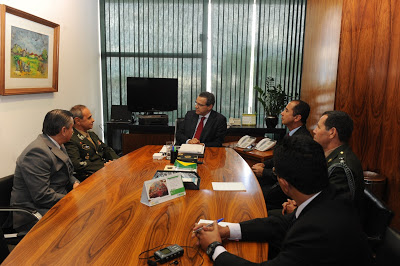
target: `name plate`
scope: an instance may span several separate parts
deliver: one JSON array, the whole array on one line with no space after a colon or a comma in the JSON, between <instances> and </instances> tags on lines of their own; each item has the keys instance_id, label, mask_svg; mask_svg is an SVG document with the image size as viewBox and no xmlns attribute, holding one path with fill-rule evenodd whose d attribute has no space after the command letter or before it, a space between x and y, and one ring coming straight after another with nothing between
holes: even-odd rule
<instances>
[{"instance_id":1,"label":"name plate","mask_svg":"<svg viewBox=\"0 0 400 266\"><path fill-rule=\"evenodd\" d=\"M184 184L183 186L182 178L180 173L173 173L168 175L157 178L150 180L144 182L142 192L141 199L141 203L142 203L148 206L153 206L158 204L164 202L174 199L178 197L186 195Z\"/></svg>"}]
</instances>

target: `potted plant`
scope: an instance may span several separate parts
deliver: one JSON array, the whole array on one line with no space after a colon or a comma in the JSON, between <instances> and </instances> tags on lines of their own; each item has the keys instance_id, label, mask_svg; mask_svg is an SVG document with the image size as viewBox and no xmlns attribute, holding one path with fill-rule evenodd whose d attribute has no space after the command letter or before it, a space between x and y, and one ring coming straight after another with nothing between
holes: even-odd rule
<instances>
[{"instance_id":1,"label":"potted plant","mask_svg":"<svg viewBox=\"0 0 400 266\"><path fill-rule=\"evenodd\" d=\"M266 91L262 90L257 84L254 88L258 93L257 100L263 105L265 117L265 121L268 128L275 128L278 122L278 117L281 112L286 105L288 100L288 96L282 88L281 84L275 85L275 80L271 77L266 77Z\"/></svg>"}]
</instances>

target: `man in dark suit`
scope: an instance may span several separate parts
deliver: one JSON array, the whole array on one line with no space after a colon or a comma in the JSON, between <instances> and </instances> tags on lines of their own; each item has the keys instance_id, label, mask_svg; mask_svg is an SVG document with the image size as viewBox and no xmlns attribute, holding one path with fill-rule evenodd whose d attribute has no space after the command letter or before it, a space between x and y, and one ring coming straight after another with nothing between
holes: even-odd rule
<instances>
[{"instance_id":1,"label":"man in dark suit","mask_svg":"<svg viewBox=\"0 0 400 266\"><path fill-rule=\"evenodd\" d=\"M361 163L348 144L350 138L353 130L353 122L350 116L346 113L342 111L328 111L323 113L314 131L314 140L319 143L323 147L328 165L329 181L336 189L338 196L343 196L353 201L358 211L361 211L364 187L364 182L363 171ZM291 213L296 206L296 202L289 201L283 204L283 213Z\"/></svg>"},{"instance_id":2,"label":"man in dark suit","mask_svg":"<svg viewBox=\"0 0 400 266\"><path fill-rule=\"evenodd\" d=\"M10 202L10 206L24 207L36 210L43 215L55 204L66 195L69 190L78 186L79 182L73 175L73 166L70 160L63 144L70 140L73 130L73 121L72 114L68 111L56 109L51 111L46 114L43 124L43 134L40 134L21 154L17 159L13 185ZM20 232L27 232L37 221L29 215L21 212L14 212L13 217L14 229Z\"/></svg>"},{"instance_id":3,"label":"man in dark suit","mask_svg":"<svg viewBox=\"0 0 400 266\"><path fill-rule=\"evenodd\" d=\"M201 246L214 261L214 265L256 265L227 251L222 245L222 239L232 239L248 241L265 241L281 249L276 257L260 264L263 265L289 266L316 265L372 265L372 257L365 236L361 230L356 212L353 206L344 200L338 200L335 195L334 187L330 186L328 179L327 166L323 150L321 146L310 138L303 136L286 137L275 150L274 158L275 172L282 190L300 205L293 214L277 217L275 216L255 219L237 224L231 224L226 227L216 226L207 227L195 224L194 230L201 227L204 229L194 234L198 239Z\"/></svg>"},{"instance_id":4,"label":"man in dark suit","mask_svg":"<svg viewBox=\"0 0 400 266\"><path fill-rule=\"evenodd\" d=\"M227 130L226 118L222 115L212 109L215 103L215 98L213 94L209 92L201 92L196 100L195 106L195 110L188 111L184 119L183 125L178 130L176 134L176 145L180 145L185 143L194 144L204 143L205 146L212 147L218 147L222 146Z\"/></svg>"},{"instance_id":5,"label":"man in dark suit","mask_svg":"<svg viewBox=\"0 0 400 266\"><path fill-rule=\"evenodd\" d=\"M294 100L287 104L286 108L281 112L282 120L282 124L286 126L289 131L288 136L299 135L306 135L311 137L310 133L306 127L306 122L310 112L310 107L306 102L299 100ZM273 168L272 160L268 160L263 163L258 163L252 166L253 171L259 180L267 179L266 182L270 181L275 184L276 179L270 180L269 181L269 177L272 177L271 172L272 166Z\"/></svg>"},{"instance_id":6,"label":"man in dark suit","mask_svg":"<svg viewBox=\"0 0 400 266\"><path fill-rule=\"evenodd\" d=\"M71 112L74 117L74 125L73 134L70 141L65 144L66 149L73 164L76 173L76 177L81 181L85 180L89 176L105 166L104 165L114 160L120 158L113 149L101 141L99 137L94 132L88 131L93 128L94 119L89 109L83 105L77 105L71 108Z\"/></svg>"},{"instance_id":7,"label":"man in dark suit","mask_svg":"<svg viewBox=\"0 0 400 266\"><path fill-rule=\"evenodd\" d=\"M273 162L271 158L262 163L258 163L252 166L252 169L260 184L268 210L276 209L280 209L287 198L279 186L277 182L276 176L272 174ZM289 132L286 136L297 136L304 135L311 138L311 134L306 127L306 122L310 112L310 108L308 104L300 99L289 102L282 112L282 123L288 128Z\"/></svg>"}]
</instances>

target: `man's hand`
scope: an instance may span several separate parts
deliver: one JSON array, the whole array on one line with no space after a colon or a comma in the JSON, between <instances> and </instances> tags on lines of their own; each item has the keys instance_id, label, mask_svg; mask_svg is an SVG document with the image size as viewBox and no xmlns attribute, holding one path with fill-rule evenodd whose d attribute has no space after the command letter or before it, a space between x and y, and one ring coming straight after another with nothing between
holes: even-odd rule
<instances>
[{"instance_id":1,"label":"man's hand","mask_svg":"<svg viewBox=\"0 0 400 266\"><path fill-rule=\"evenodd\" d=\"M201 142L196 138L194 138L190 140L189 139L188 144L198 144Z\"/></svg>"},{"instance_id":2,"label":"man's hand","mask_svg":"<svg viewBox=\"0 0 400 266\"><path fill-rule=\"evenodd\" d=\"M73 185L73 189L74 189L80 185L80 183L79 182L75 182Z\"/></svg>"},{"instance_id":3,"label":"man's hand","mask_svg":"<svg viewBox=\"0 0 400 266\"><path fill-rule=\"evenodd\" d=\"M203 250L207 249L208 245L216 241L221 242L222 242L222 238L223 239L229 238L230 234L230 232L229 227L222 227L218 225L216 227L215 224L215 220L213 226L206 227L207 224L195 224L193 231L194 231L199 228L203 227L203 230L201 230L195 233L192 233L192 238L197 236L198 240L197 244L200 245Z\"/></svg>"},{"instance_id":4,"label":"man's hand","mask_svg":"<svg viewBox=\"0 0 400 266\"><path fill-rule=\"evenodd\" d=\"M112 163L114 161L110 160L106 162L105 161L104 166L106 166Z\"/></svg>"},{"instance_id":5,"label":"man's hand","mask_svg":"<svg viewBox=\"0 0 400 266\"><path fill-rule=\"evenodd\" d=\"M256 164L251 167L254 173L257 177L261 177L265 166L263 163L258 163Z\"/></svg>"},{"instance_id":6,"label":"man's hand","mask_svg":"<svg viewBox=\"0 0 400 266\"><path fill-rule=\"evenodd\" d=\"M283 203L282 205L283 207L282 211L282 215L289 214L293 212L297 207L297 204L295 200L288 199L288 201Z\"/></svg>"}]
</instances>

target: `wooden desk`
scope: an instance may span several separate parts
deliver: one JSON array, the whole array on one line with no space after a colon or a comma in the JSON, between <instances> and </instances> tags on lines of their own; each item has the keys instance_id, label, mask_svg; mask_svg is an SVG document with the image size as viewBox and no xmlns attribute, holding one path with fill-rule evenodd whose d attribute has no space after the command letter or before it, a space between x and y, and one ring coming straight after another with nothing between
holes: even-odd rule
<instances>
[{"instance_id":1,"label":"wooden desk","mask_svg":"<svg viewBox=\"0 0 400 266\"><path fill-rule=\"evenodd\" d=\"M194 223L201 219L217 219L222 217L229 222L238 222L254 218L267 216L263 195L256 179L248 165L233 149L217 148L206 148L204 163L197 168L201 179L201 190L187 190L185 196L151 207L140 203L143 182L152 178L156 170L163 169L168 160L152 161L152 154L160 150L162 146L145 146L121 158L100 170L63 198L45 215L8 256L3 265L84 265L88 264L105 265L146 265L146 260L138 260L141 252L163 244L178 244L182 246L195 246L196 240L190 237ZM269 246L265 243L252 243L228 241L225 246L230 252L255 262L266 261ZM246 188L247 192L225 192L212 190L212 181L242 181ZM193 249L186 248L180 265L200 265L202 260ZM205 265L212 265L205 252L201 251Z\"/></svg>"},{"instance_id":2,"label":"wooden desk","mask_svg":"<svg viewBox=\"0 0 400 266\"><path fill-rule=\"evenodd\" d=\"M258 163L263 163L264 161L273 157L273 150L268 150L263 152L253 149L255 150L245 152L243 148L234 147L237 143L237 141L234 142L232 142L224 143L223 146L229 148L229 147L234 149L249 165L250 167L255 164Z\"/></svg>"}]
</instances>

